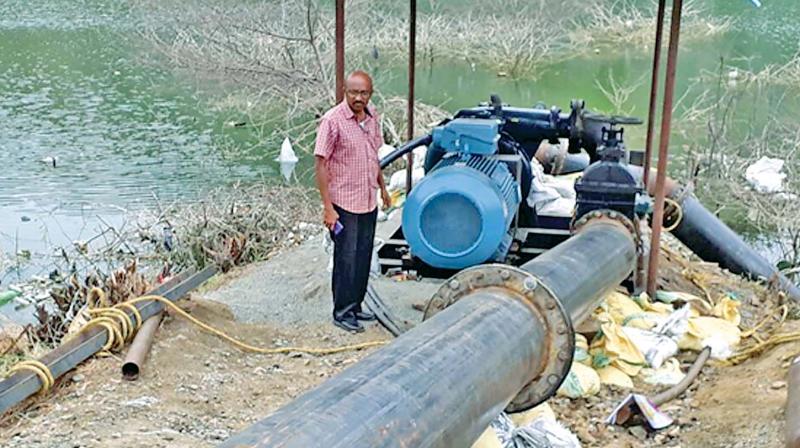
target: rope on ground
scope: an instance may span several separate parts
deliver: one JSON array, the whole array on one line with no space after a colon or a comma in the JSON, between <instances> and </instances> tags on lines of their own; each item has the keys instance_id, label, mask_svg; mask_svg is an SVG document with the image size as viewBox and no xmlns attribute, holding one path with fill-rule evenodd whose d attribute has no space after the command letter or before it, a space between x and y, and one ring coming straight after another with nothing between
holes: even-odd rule
<instances>
[{"instance_id":1,"label":"rope on ground","mask_svg":"<svg viewBox=\"0 0 800 448\"><path fill-rule=\"evenodd\" d=\"M294 352L298 352L319 355L324 355L356 350L387 344L390 341L374 341L356 344L327 348L293 347L265 348L254 346L233 338L224 332L209 325L193 317L170 300L161 296L153 295L149 295L130 300L125 303L132 304L148 301L157 301L168 307L182 317L188 320L202 329L223 339L235 346L245 351L263 354L280 354Z\"/></svg>"},{"instance_id":2,"label":"rope on ground","mask_svg":"<svg viewBox=\"0 0 800 448\"><path fill-rule=\"evenodd\" d=\"M54 377L47 365L37 360L25 360L16 364L8 371L6 376L9 377L15 373L22 371L30 371L38 376L42 384L39 393L44 394L54 385L55 381Z\"/></svg>"},{"instance_id":3,"label":"rope on ground","mask_svg":"<svg viewBox=\"0 0 800 448\"><path fill-rule=\"evenodd\" d=\"M739 352L722 362L725 365L736 365L762 352L779 345L790 342L800 341L800 332L793 332L789 333L776 334L763 341L756 344L749 348Z\"/></svg>"},{"instance_id":4,"label":"rope on ground","mask_svg":"<svg viewBox=\"0 0 800 448\"><path fill-rule=\"evenodd\" d=\"M143 322L141 314L134 304L143 302L154 301L161 303L205 331L217 336L244 351L262 354L280 354L296 352L318 355L326 355L385 345L390 341L374 341L328 348L294 347L264 348L251 345L236 339L222 331L193 317L170 300L162 296L148 295L132 299L110 307L105 293L100 288L93 288L87 298L88 312L92 319L83 326L72 338L77 336L91 328L99 326L107 331L107 340L100 353L122 349L138 330ZM42 383L39 393L44 394L54 385L55 379L48 367L38 360L26 360L16 364L8 371L7 376L25 370L35 373ZM133 316L129 316L124 310L129 310Z\"/></svg>"},{"instance_id":5,"label":"rope on ground","mask_svg":"<svg viewBox=\"0 0 800 448\"><path fill-rule=\"evenodd\" d=\"M675 220L670 226L663 228L664 231L669 232L676 229L681 222L683 218L683 211L681 206L676 200L666 197L664 199L665 203L672 207L673 211L668 217Z\"/></svg>"}]
</instances>

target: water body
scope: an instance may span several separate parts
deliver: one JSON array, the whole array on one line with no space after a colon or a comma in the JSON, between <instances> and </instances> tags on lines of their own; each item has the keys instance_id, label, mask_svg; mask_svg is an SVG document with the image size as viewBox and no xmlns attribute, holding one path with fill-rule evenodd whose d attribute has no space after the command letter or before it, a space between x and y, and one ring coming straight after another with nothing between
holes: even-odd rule
<instances>
[{"instance_id":1,"label":"water body","mask_svg":"<svg viewBox=\"0 0 800 448\"><path fill-rule=\"evenodd\" d=\"M0 3L0 159L3 163L0 181L0 290L29 274L46 274L46 270L30 263L23 271L15 269L18 251L31 251L35 257L48 255L52 247L95 236L102 226L99 217L117 226L127 210L153 206L153 194L164 200L197 198L204 190L236 181L255 181L278 173L272 158L276 150L255 142L246 128L228 128L224 123L237 118L232 111L211 109L208 96L198 92L192 82L166 69L142 63L141 49L134 44L136 23L128 2L107 0L5 0ZM611 106L598 90L594 80L605 80L610 72L622 83L644 80L629 102L634 115L645 116L650 63L648 50L622 48L567 61L550 67L534 80L498 78L495 71L449 63L419 66L417 99L454 111L486 100L495 91L509 104L531 105L540 100L567 108L571 98L585 98L589 106L605 110ZM793 0L764 0L764 8L754 9L747 0L708 0L709 13L737 18L736 28L724 36L683 47L679 71L679 91L701 70L716 70L720 56L728 60L747 58L754 69L785 60L798 50L800 3ZM406 94L402 68L378 65L375 71L376 83L386 94ZM222 142L247 147L232 158ZM632 146L641 145L643 131L631 130Z\"/></svg>"}]
</instances>

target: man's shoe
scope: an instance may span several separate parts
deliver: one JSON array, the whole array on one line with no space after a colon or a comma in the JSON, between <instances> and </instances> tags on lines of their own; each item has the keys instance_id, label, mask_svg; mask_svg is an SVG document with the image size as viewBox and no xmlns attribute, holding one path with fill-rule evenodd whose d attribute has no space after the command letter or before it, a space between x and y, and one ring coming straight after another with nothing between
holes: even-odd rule
<instances>
[{"instance_id":1,"label":"man's shoe","mask_svg":"<svg viewBox=\"0 0 800 448\"><path fill-rule=\"evenodd\" d=\"M364 331L364 329L352 313L349 313L341 318L334 318L333 323L337 326L347 331L359 333Z\"/></svg>"},{"instance_id":2,"label":"man's shoe","mask_svg":"<svg viewBox=\"0 0 800 448\"><path fill-rule=\"evenodd\" d=\"M364 311L356 311L355 314L356 319L360 321L372 321L376 319L376 316L372 313Z\"/></svg>"}]
</instances>

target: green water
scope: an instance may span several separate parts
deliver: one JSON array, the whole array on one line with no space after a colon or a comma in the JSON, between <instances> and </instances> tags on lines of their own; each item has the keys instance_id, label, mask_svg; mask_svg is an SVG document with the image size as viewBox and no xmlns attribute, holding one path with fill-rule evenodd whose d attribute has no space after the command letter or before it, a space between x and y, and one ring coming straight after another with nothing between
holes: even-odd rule
<instances>
[{"instance_id":1,"label":"green water","mask_svg":"<svg viewBox=\"0 0 800 448\"><path fill-rule=\"evenodd\" d=\"M16 251L24 249L46 257L53 246L90 238L100 231L99 215L114 225L122 225L124 212L154 205L154 194L164 201L197 198L204 190L236 181L254 181L276 175L275 149L259 143L247 127L230 129L223 124L239 117L234 112L212 108L209 96L199 93L192 81L165 69L142 63L147 58L135 43L136 18L129 13L130 2L105 0L5 0L0 3L0 155L4 164L0 182L0 244L7 269L0 273L0 289L22 277L13 267ZM418 62L417 99L453 111L486 100L491 92L498 92L506 103L524 106L540 101L567 108L571 98L584 98L591 109L608 110L611 106L594 83L596 79L605 80L611 71L619 83L642 82L626 106L637 116L645 117L651 54L640 48L622 48L573 59L547 67L535 80L514 80L496 77L496 71L451 61ZM735 17L736 28L722 37L682 45L678 77L679 95L701 71L716 71L720 58L754 69L785 60L798 50L800 3L795 0L764 0L764 8L754 9L747 0L707 0L710 15ZM374 69L377 87L386 95L406 93L404 69L378 61ZM642 146L642 128L629 130L629 146ZM56 168L40 161L48 156L57 158ZM30 264L25 275L47 272ZM231 144L240 149L233 153L227 151Z\"/></svg>"}]
</instances>

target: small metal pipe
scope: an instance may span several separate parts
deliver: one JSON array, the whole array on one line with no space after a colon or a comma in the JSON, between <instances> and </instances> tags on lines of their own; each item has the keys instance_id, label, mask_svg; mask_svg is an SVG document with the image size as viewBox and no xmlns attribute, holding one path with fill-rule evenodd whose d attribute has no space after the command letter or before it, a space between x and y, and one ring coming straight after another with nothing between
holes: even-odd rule
<instances>
[{"instance_id":1,"label":"small metal pipe","mask_svg":"<svg viewBox=\"0 0 800 448\"><path fill-rule=\"evenodd\" d=\"M787 376L787 399L785 413L785 436L786 448L800 448L800 357L796 357L792 362L789 368Z\"/></svg>"},{"instance_id":2,"label":"small metal pipe","mask_svg":"<svg viewBox=\"0 0 800 448\"><path fill-rule=\"evenodd\" d=\"M108 336L105 328L97 326L89 329L64 343L38 360L46 365L56 379L96 353L106 344ZM20 371L0 382L0 414L4 412L39 391L42 385L38 376L32 372ZM182 274L161 285L151 292L156 295L161 295L171 300L177 300L216 274L217 270L215 266L210 266L190 276ZM163 310L163 305L155 300L135 304L144 320ZM132 313L126 312L132 317Z\"/></svg>"},{"instance_id":3,"label":"small metal pipe","mask_svg":"<svg viewBox=\"0 0 800 448\"><path fill-rule=\"evenodd\" d=\"M651 85L646 140L644 160L644 177L643 182L646 186L648 183L652 158L652 146L655 121L658 87L658 82L660 71L660 60L666 0L659 0L657 15L655 42L653 57L653 61L651 79Z\"/></svg>"},{"instance_id":4,"label":"small metal pipe","mask_svg":"<svg viewBox=\"0 0 800 448\"><path fill-rule=\"evenodd\" d=\"M525 264L524 270L502 265L486 265L463 271L448 281L432 300L451 290L462 296L444 309L384 347L224 442L220 447L303 447L346 448L355 447L468 447L501 411L518 399L520 391L541 392L539 380L553 393L563 379L543 374L550 366L553 352L568 371L572 353L571 344L559 345L557 341L573 341L570 321L551 327L550 312L563 313L578 319L597 304L606 290L618 284L632 271L635 249L632 234L623 226L608 222L589 222L577 235L548 252L549 257ZM541 307L531 298L540 294L554 299ZM488 281L487 287L458 280ZM537 401L548 398L540 395Z\"/></svg>"},{"instance_id":5,"label":"small metal pipe","mask_svg":"<svg viewBox=\"0 0 800 448\"><path fill-rule=\"evenodd\" d=\"M698 355L682 380L677 384L652 397L651 402L657 406L660 406L676 398L688 389L699 375L703 367L710 357L711 351L711 347L705 347Z\"/></svg>"},{"instance_id":6,"label":"small metal pipe","mask_svg":"<svg viewBox=\"0 0 800 448\"><path fill-rule=\"evenodd\" d=\"M345 27L344 0L336 0L335 3L335 90L336 88L335 96L337 104L344 100L344 74L345 66L344 51Z\"/></svg>"},{"instance_id":7,"label":"small metal pipe","mask_svg":"<svg viewBox=\"0 0 800 448\"><path fill-rule=\"evenodd\" d=\"M134 338L124 360L121 368L123 379L131 381L138 379L142 367L151 348L155 335L163 316L163 312L160 312L155 315L147 319L140 328Z\"/></svg>"},{"instance_id":8,"label":"small metal pipe","mask_svg":"<svg viewBox=\"0 0 800 448\"><path fill-rule=\"evenodd\" d=\"M415 76L416 36L416 0L410 0L409 29L408 93L407 110L407 140L410 141L414 138L414 113L415 91ZM412 187L414 155L413 151L407 153L406 184L406 194L410 193Z\"/></svg>"},{"instance_id":9,"label":"small metal pipe","mask_svg":"<svg viewBox=\"0 0 800 448\"><path fill-rule=\"evenodd\" d=\"M660 238L663 225L665 186L671 125L672 111L679 42L682 0L673 0L670 35L667 62L664 99L662 111L662 119L660 132L659 153L657 168L655 199L655 204L652 223L652 234L648 264L647 285L647 292L654 298L656 289L658 270L658 263L660 252Z\"/></svg>"}]
</instances>

